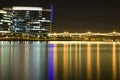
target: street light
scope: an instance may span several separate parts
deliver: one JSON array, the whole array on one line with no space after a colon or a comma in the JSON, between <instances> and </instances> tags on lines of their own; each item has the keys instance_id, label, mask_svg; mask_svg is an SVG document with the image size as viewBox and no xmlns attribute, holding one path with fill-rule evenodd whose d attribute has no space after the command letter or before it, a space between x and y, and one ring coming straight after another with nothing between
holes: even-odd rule
<instances>
[{"instance_id":1,"label":"street light","mask_svg":"<svg viewBox=\"0 0 120 80\"><path fill-rule=\"evenodd\" d=\"M91 32L89 31L86 33L91 34Z\"/></svg>"},{"instance_id":2,"label":"street light","mask_svg":"<svg viewBox=\"0 0 120 80\"><path fill-rule=\"evenodd\" d=\"M58 35L56 34L58 33L53 33L54 36Z\"/></svg>"},{"instance_id":3,"label":"street light","mask_svg":"<svg viewBox=\"0 0 120 80\"><path fill-rule=\"evenodd\" d=\"M115 30L114 32L113 30L113 34L116 34Z\"/></svg>"}]
</instances>

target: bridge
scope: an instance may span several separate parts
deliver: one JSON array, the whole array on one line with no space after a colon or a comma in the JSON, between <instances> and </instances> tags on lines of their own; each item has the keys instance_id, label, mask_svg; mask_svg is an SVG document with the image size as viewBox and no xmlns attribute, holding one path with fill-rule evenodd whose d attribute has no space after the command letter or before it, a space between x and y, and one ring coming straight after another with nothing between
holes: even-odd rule
<instances>
[{"instance_id":1,"label":"bridge","mask_svg":"<svg viewBox=\"0 0 120 80\"><path fill-rule=\"evenodd\" d=\"M114 32L106 33L95 33L91 32L81 33L71 33L67 32L59 33L49 33L48 36L49 34L50 39L57 40L79 40L83 41L81 40L88 41L120 41L120 33L113 31Z\"/></svg>"},{"instance_id":2,"label":"bridge","mask_svg":"<svg viewBox=\"0 0 120 80\"><path fill-rule=\"evenodd\" d=\"M114 32L104 33L95 33L91 32L81 33L71 33L67 32L59 33L48 33L48 36L40 36L38 33L37 35L25 33L18 34L14 34L8 31L0 31L0 40L34 40L41 41L39 40L46 41L115 41L120 42L120 33L118 32L112 31Z\"/></svg>"}]
</instances>

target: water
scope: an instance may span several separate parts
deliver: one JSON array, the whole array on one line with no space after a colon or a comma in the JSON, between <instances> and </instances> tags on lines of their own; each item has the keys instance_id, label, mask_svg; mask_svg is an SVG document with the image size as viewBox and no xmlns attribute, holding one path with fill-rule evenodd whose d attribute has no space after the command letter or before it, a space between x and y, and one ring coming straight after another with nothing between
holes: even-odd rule
<instances>
[{"instance_id":1,"label":"water","mask_svg":"<svg viewBox=\"0 0 120 80\"><path fill-rule=\"evenodd\" d=\"M0 41L0 80L120 80L120 43L118 42L93 42L65 41L52 41L48 42L42 41L43 42L37 41Z\"/></svg>"}]
</instances>

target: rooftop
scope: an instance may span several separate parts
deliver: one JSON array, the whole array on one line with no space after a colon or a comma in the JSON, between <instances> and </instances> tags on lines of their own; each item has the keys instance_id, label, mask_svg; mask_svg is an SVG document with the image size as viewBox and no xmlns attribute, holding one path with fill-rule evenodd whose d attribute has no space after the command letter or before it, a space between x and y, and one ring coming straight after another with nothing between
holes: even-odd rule
<instances>
[{"instance_id":1,"label":"rooftop","mask_svg":"<svg viewBox=\"0 0 120 80\"><path fill-rule=\"evenodd\" d=\"M14 10L27 10L38 11L42 11L43 10L42 7L29 7L19 6L21 7L17 6L12 7L13 9Z\"/></svg>"},{"instance_id":2,"label":"rooftop","mask_svg":"<svg viewBox=\"0 0 120 80\"><path fill-rule=\"evenodd\" d=\"M41 7L32 7L20 6L12 6L14 7L4 8L2 9L5 10L22 10L23 12L23 10L36 11L42 11L44 9Z\"/></svg>"}]
</instances>

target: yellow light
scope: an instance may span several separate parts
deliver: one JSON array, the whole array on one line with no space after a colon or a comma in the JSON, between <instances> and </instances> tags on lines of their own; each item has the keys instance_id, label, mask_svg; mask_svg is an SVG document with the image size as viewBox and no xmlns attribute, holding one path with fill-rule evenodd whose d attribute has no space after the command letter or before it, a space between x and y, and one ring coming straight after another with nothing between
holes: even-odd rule
<instances>
[{"instance_id":1,"label":"yellow light","mask_svg":"<svg viewBox=\"0 0 120 80\"><path fill-rule=\"evenodd\" d=\"M58 33L53 33L54 36L58 35L56 34Z\"/></svg>"},{"instance_id":2,"label":"yellow light","mask_svg":"<svg viewBox=\"0 0 120 80\"><path fill-rule=\"evenodd\" d=\"M66 34L70 33L65 31L62 33Z\"/></svg>"},{"instance_id":3,"label":"yellow light","mask_svg":"<svg viewBox=\"0 0 120 80\"><path fill-rule=\"evenodd\" d=\"M63 33L66 34L65 30Z\"/></svg>"},{"instance_id":4,"label":"yellow light","mask_svg":"<svg viewBox=\"0 0 120 80\"><path fill-rule=\"evenodd\" d=\"M97 34L100 34L98 31Z\"/></svg>"},{"instance_id":5,"label":"yellow light","mask_svg":"<svg viewBox=\"0 0 120 80\"><path fill-rule=\"evenodd\" d=\"M113 35L114 34L117 32L113 31Z\"/></svg>"},{"instance_id":6,"label":"yellow light","mask_svg":"<svg viewBox=\"0 0 120 80\"><path fill-rule=\"evenodd\" d=\"M90 34L92 32L89 31L86 33Z\"/></svg>"},{"instance_id":7,"label":"yellow light","mask_svg":"<svg viewBox=\"0 0 120 80\"><path fill-rule=\"evenodd\" d=\"M75 34L77 35L79 33L76 32Z\"/></svg>"}]
</instances>

